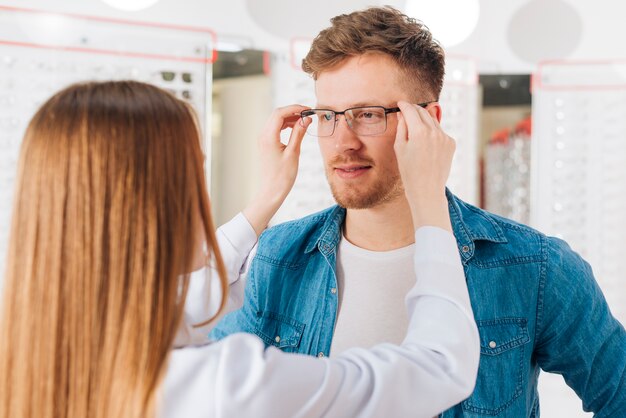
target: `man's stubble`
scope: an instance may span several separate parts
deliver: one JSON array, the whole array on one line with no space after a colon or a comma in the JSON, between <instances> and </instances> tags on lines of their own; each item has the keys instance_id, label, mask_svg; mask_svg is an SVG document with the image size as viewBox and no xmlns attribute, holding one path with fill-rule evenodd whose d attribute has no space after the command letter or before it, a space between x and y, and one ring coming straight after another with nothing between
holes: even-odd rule
<instances>
[{"instance_id":1,"label":"man's stubble","mask_svg":"<svg viewBox=\"0 0 626 418\"><path fill-rule=\"evenodd\" d=\"M341 206L347 209L368 209L393 201L404 194L404 190L399 173L387 173L377 178L370 184L364 187L360 184L352 188L345 184L339 186L337 181L332 181L327 168L326 176L330 186L331 192L336 202Z\"/></svg>"}]
</instances>

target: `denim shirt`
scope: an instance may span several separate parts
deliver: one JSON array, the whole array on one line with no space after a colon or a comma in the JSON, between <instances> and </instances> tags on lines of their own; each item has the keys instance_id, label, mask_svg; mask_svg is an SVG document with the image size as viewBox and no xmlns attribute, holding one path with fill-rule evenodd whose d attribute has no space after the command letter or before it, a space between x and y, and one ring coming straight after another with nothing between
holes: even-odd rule
<instances>
[{"instance_id":1,"label":"denim shirt","mask_svg":"<svg viewBox=\"0 0 626 418\"><path fill-rule=\"evenodd\" d=\"M582 398L584 410L595 412L597 417L626 417L626 333L623 326L612 316L589 265L562 240L546 236L528 227L497 216L465 203L448 192L449 213L465 272L481 342L481 357L475 390L469 398L443 413L441 417L539 417L537 382L540 370L562 374L566 383ZM345 216L345 209L335 206L319 213L270 228L261 235L256 255L251 264L242 308L225 316L210 335L218 339L237 332L255 333L268 345L276 346L284 351L320 356L328 356L339 306L335 270L337 249Z\"/></svg>"}]
</instances>

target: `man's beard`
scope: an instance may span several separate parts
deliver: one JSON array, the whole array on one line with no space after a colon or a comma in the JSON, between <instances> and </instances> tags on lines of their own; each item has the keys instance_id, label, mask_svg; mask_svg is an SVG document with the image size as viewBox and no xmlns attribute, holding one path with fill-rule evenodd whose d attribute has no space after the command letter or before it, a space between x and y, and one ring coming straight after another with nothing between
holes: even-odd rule
<instances>
[{"instance_id":1,"label":"man's beard","mask_svg":"<svg viewBox=\"0 0 626 418\"><path fill-rule=\"evenodd\" d=\"M332 176L333 168L328 168L326 173L332 194L336 202L341 206L347 209L368 209L394 200L405 193L399 173L389 173L379 177L366 186L360 183L354 187L347 186L344 182L340 187ZM371 165L370 161L361 159L357 161L340 159L336 158L328 166L332 167L341 162L347 162L366 165Z\"/></svg>"}]
</instances>

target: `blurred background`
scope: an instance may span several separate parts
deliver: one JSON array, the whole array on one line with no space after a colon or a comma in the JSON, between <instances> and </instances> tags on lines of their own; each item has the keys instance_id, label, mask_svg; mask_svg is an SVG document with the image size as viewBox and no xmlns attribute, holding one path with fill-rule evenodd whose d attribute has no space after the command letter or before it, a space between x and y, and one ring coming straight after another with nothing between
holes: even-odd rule
<instances>
[{"instance_id":1,"label":"blurred background","mask_svg":"<svg viewBox=\"0 0 626 418\"><path fill-rule=\"evenodd\" d=\"M626 257L620 257L620 246L626 227L626 52L621 41L626 38L626 3L610 0L404 0L400 1L320 0L312 3L277 0L231 0L225 3L195 0L0 0L0 271L4 270L17 158L24 128L39 105L58 89L79 80L134 79L154 83L189 101L198 113L203 130L212 205L219 225L241 210L257 186L256 137L273 107L294 103L315 105L312 80L299 68L314 36L329 24L330 17L375 5L393 5L425 23L447 52L446 80L440 101L443 109L442 126L459 144L448 187L466 201L563 238L590 262L615 316L626 323ZM315 137L304 141L300 172L293 191L273 222L280 222L309 214L332 204ZM542 417L584 417L580 401L559 376L540 375Z\"/></svg>"}]
</instances>

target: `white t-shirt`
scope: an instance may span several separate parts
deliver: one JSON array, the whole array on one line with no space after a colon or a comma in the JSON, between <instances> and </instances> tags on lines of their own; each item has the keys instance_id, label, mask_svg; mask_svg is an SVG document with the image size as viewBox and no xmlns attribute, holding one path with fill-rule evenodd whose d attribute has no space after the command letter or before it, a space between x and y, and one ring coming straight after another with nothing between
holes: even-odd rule
<instances>
[{"instance_id":1,"label":"white t-shirt","mask_svg":"<svg viewBox=\"0 0 626 418\"><path fill-rule=\"evenodd\" d=\"M235 334L217 342L179 348L172 351L163 385L159 416L163 418L238 417L378 417L382 416L431 417L465 399L473 390L479 362L479 341L460 259L453 234L438 228L424 227L417 230L413 266L418 279L407 295L406 302L410 325L402 346L381 344L369 350L354 348L332 358L319 358L282 352L272 347L265 349L263 342L251 334ZM228 309L235 309L241 304L243 292L240 276L241 269L256 240L255 232L241 214L218 231L218 241L227 266L231 291ZM207 330L194 330L190 325L205 320L215 309L216 297L207 303L207 290L220 288L209 283L217 277L199 272L192 276L186 307L185 323L177 340L178 344L201 342L200 334L206 335Z\"/></svg>"},{"instance_id":2,"label":"white t-shirt","mask_svg":"<svg viewBox=\"0 0 626 418\"><path fill-rule=\"evenodd\" d=\"M404 302L405 297L415 283L415 274L413 265L414 245L390 251L373 251L361 249L350 242L343 236L338 247L336 273L338 282L339 308L331 348L331 355L338 354L349 348L358 347L368 348L382 342L400 344L405 336L408 325L408 316Z\"/></svg>"}]
</instances>

